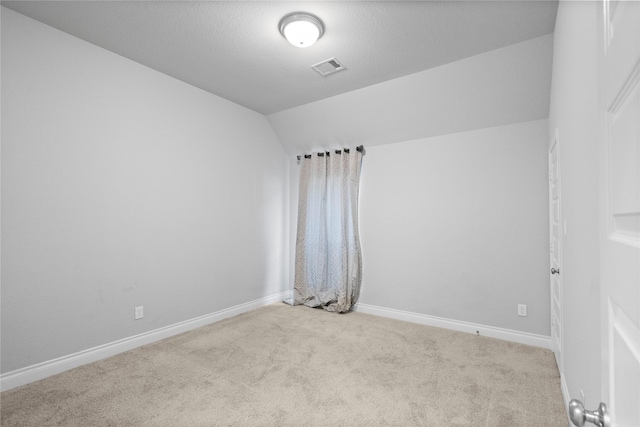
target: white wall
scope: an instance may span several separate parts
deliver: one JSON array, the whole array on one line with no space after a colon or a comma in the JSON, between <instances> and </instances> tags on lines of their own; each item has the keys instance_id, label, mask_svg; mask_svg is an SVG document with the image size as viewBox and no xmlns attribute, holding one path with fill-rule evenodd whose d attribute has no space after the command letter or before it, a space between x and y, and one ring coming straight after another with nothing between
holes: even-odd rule
<instances>
[{"instance_id":1,"label":"white wall","mask_svg":"<svg viewBox=\"0 0 640 427\"><path fill-rule=\"evenodd\" d=\"M364 272L360 303L548 336L550 332L549 318L547 144L547 120L536 121L367 148L362 170L360 214ZM528 317L517 317L517 303L528 304Z\"/></svg>"},{"instance_id":2,"label":"white wall","mask_svg":"<svg viewBox=\"0 0 640 427\"><path fill-rule=\"evenodd\" d=\"M564 350L564 379L570 397L580 399L580 388L585 392L587 408L596 407L600 401L600 351L596 343L600 343L600 299L598 239L598 195L597 96L597 31L596 10L601 4L597 2L577 2L563 1L559 4L555 34L553 71L549 127L551 134L557 129L559 133L559 159L561 166L562 216L567 220L567 235L563 238L562 259L562 268L564 304L563 316Z\"/></svg>"},{"instance_id":3,"label":"white wall","mask_svg":"<svg viewBox=\"0 0 640 427\"><path fill-rule=\"evenodd\" d=\"M3 373L189 319L286 290L288 279L288 159L265 117L25 17L2 8L2 363ZM134 306L144 305L144 320L133 320Z\"/></svg>"}]
</instances>

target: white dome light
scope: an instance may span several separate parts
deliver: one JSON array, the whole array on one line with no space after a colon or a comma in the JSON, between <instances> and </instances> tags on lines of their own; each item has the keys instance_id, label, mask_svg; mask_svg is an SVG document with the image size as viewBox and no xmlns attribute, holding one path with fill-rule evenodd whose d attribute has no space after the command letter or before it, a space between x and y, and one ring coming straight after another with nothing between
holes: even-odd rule
<instances>
[{"instance_id":1,"label":"white dome light","mask_svg":"<svg viewBox=\"0 0 640 427\"><path fill-rule=\"evenodd\" d=\"M312 45L324 34L324 27L321 21L316 17L306 13L296 12L286 16L280 21L279 28L282 35L294 46L304 48Z\"/></svg>"}]
</instances>

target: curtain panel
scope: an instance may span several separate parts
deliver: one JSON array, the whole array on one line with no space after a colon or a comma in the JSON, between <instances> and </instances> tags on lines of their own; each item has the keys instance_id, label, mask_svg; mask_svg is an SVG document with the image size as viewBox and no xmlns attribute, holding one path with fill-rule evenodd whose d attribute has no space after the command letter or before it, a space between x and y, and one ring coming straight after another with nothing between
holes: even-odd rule
<instances>
[{"instance_id":1,"label":"curtain panel","mask_svg":"<svg viewBox=\"0 0 640 427\"><path fill-rule=\"evenodd\" d=\"M328 153L316 153L310 156L302 156L301 162L295 268L294 305L302 304L312 307L321 307L328 311L346 312L358 301L362 276L362 262L358 221L358 204L360 175L363 152L354 150L344 150Z\"/></svg>"}]
</instances>

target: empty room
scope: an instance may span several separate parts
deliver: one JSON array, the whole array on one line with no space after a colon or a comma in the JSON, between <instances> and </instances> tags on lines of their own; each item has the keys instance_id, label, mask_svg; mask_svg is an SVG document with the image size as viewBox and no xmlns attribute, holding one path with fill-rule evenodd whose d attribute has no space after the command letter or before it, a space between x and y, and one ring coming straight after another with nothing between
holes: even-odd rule
<instances>
[{"instance_id":1,"label":"empty room","mask_svg":"<svg viewBox=\"0 0 640 427\"><path fill-rule=\"evenodd\" d=\"M447 426L536 427L575 426L640 427L640 1L1 1L1 170L0 425L5 426Z\"/></svg>"}]
</instances>

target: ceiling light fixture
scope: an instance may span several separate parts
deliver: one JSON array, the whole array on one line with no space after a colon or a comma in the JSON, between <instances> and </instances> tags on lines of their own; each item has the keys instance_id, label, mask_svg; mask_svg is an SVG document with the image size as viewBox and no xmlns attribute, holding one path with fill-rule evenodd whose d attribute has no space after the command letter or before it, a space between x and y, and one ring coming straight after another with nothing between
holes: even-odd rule
<instances>
[{"instance_id":1,"label":"ceiling light fixture","mask_svg":"<svg viewBox=\"0 0 640 427\"><path fill-rule=\"evenodd\" d=\"M315 16L304 12L294 12L283 17L279 24L280 33L294 46L302 48L308 47L314 44L324 34L324 26L321 20Z\"/></svg>"}]
</instances>

